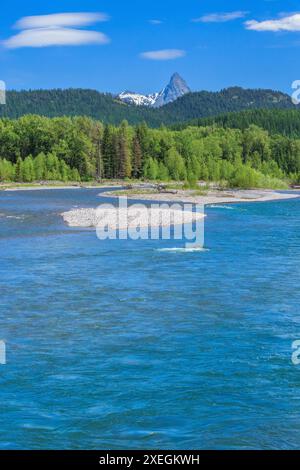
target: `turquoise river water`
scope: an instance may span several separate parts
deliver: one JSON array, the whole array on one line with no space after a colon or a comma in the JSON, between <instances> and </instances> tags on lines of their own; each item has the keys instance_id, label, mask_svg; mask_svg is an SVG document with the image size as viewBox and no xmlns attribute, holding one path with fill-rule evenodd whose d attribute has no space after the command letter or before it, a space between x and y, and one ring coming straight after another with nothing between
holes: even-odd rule
<instances>
[{"instance_id":1,"label":"turquoise river water","mask_svg":"<svg viewBox=\"0 0 300 470\"><path fill-rule=\"evenodd\" d=\"M0 339L6 342L8 364L0 366L0 449L292 449L300 447L300 367L292 363L292 343L300 338L300 199L275 202L226 205L206 208L206 252L163 251L164 248L182 247L179 241L154 241L98 240L93 230L68 228L58 214L73 207L92 207L103 201L97 189L72 189L10 192L0 192Z\"/></svg>"}]
</instances>

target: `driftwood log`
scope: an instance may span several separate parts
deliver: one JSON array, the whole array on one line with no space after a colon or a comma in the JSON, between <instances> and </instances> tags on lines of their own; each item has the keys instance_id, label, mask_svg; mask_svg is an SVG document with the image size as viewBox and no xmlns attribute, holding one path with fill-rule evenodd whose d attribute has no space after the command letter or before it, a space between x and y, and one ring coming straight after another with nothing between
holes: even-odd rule
<instances>
[{"instance_id":1,"label":"driftwood log","mask_svg":"<svg viewBox=\"0 0 300 470\"><path fill-rule=\"evenodd\" d=\"M156 187L157 191L161 193L170 194L177 194L178 192L179 191L173 190L168 190L166 185L160 184L159 183Z\"/></svg>"},{"instance_id":2,"label":"driftwood log","mask_svg":"<svg viewBox=\"0 0 300 470\"><path fill-rule=\"evenodd\" d=\"M166 185L162 184L155 184L151 185L143 186L141 184L140 188L145 189L153 189L160 193L171 194L176 194L179 192L175 190L168 190ZM132 184L128 184L125 188L127 190L131 190L138 189L138 187Z\"/></svg>"}]
</instances>

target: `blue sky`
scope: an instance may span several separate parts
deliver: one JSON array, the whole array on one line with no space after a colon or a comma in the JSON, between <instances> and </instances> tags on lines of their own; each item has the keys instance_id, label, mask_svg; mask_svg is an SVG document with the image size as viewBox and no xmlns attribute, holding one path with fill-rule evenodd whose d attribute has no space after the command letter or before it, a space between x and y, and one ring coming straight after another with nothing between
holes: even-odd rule
<instances>
[{"instance_id":1,"label":"blue sky","mask_svg":"<svg viewBox=\"0 0 300 470\"><path fill-rule=\"evenodd\" d=\"M288 0L184 0L84 0L19 1L11 0L2 5L0 37L0 79L5 81L9 89L72 87L92 88L102 91L118 92L127 89L145 93L160 90L166 83L173 72L177 71L184 77L193 90L216 90L234 85L278 89L289 92L293 81L300 78L299 62L300 42L300 9L299 2ZM44 18L29 18L43 15Z\"/></svg>"}]
</instances>

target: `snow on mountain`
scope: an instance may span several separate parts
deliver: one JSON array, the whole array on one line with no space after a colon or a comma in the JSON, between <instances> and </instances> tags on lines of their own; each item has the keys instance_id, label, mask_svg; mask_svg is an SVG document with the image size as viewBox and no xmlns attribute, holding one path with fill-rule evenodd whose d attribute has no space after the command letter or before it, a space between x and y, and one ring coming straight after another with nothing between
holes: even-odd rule
<instances>
[{"instance_id":1,"label":"snow on mountain","mask_svg":"<svg viewBox=\"0 0 300 470\"><path fill-rule=\"evenodd\" d=\"M178 73L174 73L168 85L159 93L154 93L149 95L145 95L133 92L127 91L121 93L118 97L120 100L128 104L139 106L145 106L157 108L174 101L180 97L191 91L186 82L182 79Z\"/></svg>"},{"instance_id":2,"label":"snow on mountain","mask_svg":"<svg viewBox=\"0 0 300 470\"><path fill-rule=\"evenodd\" d=\"M121 93L118 97L120 100L128 104L140 106L145 106L152 107L156 101L157 97L158 97L158 93L156 93L148 95L144 95L136 93L134 92L126 91Z\"/></svg>"}]
</instances>

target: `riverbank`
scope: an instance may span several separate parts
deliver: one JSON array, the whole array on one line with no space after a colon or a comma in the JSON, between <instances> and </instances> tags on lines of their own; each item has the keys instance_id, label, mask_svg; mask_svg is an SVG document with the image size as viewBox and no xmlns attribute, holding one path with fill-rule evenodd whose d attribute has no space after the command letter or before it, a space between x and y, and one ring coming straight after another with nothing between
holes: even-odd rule
<instances>
[{"instance_id":1,"label":"riverbank","mask_svg":"<svg viewBox=\"0 0 300 470\"><path fill-rule=\"evenodd\" d=\"M40 190L63 189L80 189L84 188L89 189L97 188L122 187L124 186L124 182L118 181L107 181L100 183L94 183L88 182L84 183L78 183L74 182L64 184L61 182L29 183L0 183L0 191L27 191Z\"/></svg>"},{"instance_id":2,"label":"riverbank","mask_svg":"<svg viewBox=\"0 0 300 470\"><path fill-rule=\"evenodd\" d=\"M201 189L200 185L198 190L188 190L178 189L171 191L161 191L155 188L155 185L148 183L138 183L134 182L131 189L124 189L124 185L129 183L119 180L106 180L100 183L83 182L79 183L73 182L66 184L59 182L19 183L0 183L0 191L21 191L52 190L57 189L61 190L76 189L109 189L109 191L101 193L101 197L117 198L122 196L126 196L132 200L139 200L186 203L201 204L206 205L224 203L255 202L261 202L290 199L300 197L299 190L292 190L288 193L265 189L250 189L246 190L238 189L217 189L212 183L210 189ZM120 188L114 191L110 188Z\"/></svg>"},{"instance_id":3,"label":"riverbank","mask_svg":"<svg viewBox=\"0 0 300 470\"><path fill-rule=\"evenodd\" d=\"M299 191L294 193L284 193L272 190L255 189L245 190L238 189L226 190L222 190L210 189L206 191L196 190L180 190L172 192L159 191L155 190L150 191L133 189L131 190L112 191L101 193L101 197L119 197L126 196L131 200L139 200L177 203L189 203L203 205L222 204L222 203L263 202L296 198L300 197Z\"/></svg>"}]
</instances>

